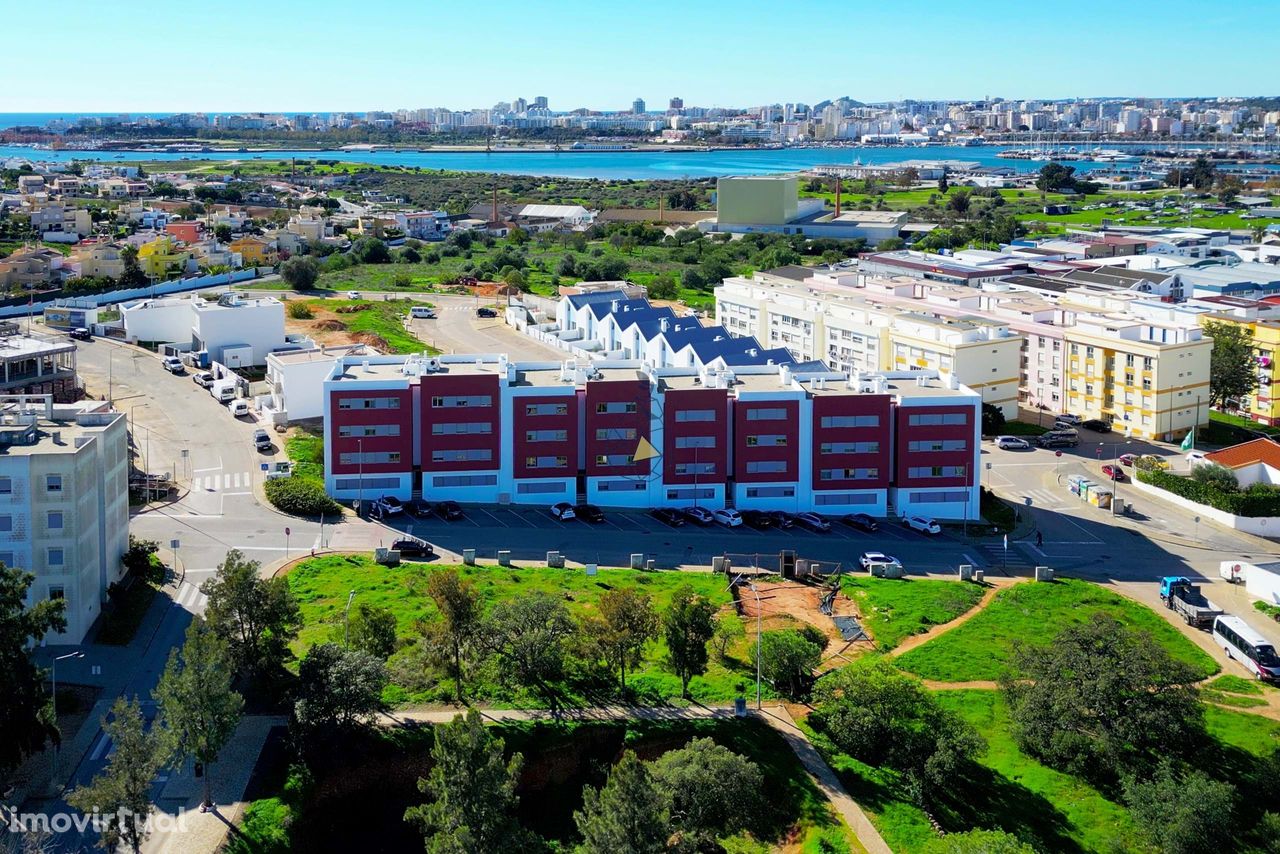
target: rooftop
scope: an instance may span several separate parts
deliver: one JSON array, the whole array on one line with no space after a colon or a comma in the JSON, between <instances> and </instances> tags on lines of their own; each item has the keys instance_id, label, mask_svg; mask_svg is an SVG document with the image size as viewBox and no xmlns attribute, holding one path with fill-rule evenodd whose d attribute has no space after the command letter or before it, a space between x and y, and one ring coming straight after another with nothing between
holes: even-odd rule
<instances>
[{"instance_id":1,"label":"rooftop","mask_svg":"<svg viewBox=\"0 0 1280 854\"><path fill-rule=\"evenodd\" d=\"M1240 468L1260 462L1273 468L1280 469L1280 444L1268 438L1261 438L1206 454L1206 459L1232 469Z\"/></svg>"}]
</instances>

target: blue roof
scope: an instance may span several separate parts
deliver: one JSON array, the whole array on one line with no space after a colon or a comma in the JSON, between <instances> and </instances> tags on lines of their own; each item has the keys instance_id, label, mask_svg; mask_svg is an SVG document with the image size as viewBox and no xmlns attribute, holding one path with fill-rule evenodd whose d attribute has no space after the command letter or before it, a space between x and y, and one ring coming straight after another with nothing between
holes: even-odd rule
<instances>
[{"instance_id":1,"label":"blue roof","mask_svg":"<svg viewBox=\"0 0 1280 854\"><path fill-rule=\"evenodd\" d=\"M786 348L776 348L772 349L759 349L755 355L745 351L724 354L722 357L725 364L731 366L767 365L771 360L773 364L794 364L794 358ZM737 340L748 340L755 342L754 338Z\"/></svg>"},{"instance_id":2,"label":"blue roof","mask_svg":"<svg viewBox=\"0 0 1280 854\"><path fill-rule=\"evenodd\" d=\"M647 300L642 298L636 299L628 299L620 292L612 292L617 295L612 299L588 303L591 313L599 320L611 314L619 315L619 320L623 314L640 310L653 310ZM613 304L613 300L617 300L618 304L616 311Z\"/></svg>"},{"instance_id":3,"label":"blue roof","mask_svg":"<svg viewBox=\"0 0 1280 854\"><path fill-rule=\"evenodd\" d=\"M571 295L567 297L571 305L574 309L578 309L590 304L602 302L610 302L614 299L625 299L624 293L619 290L614 290L610 291L602 291Z\"/></svg>"}]
</instances>

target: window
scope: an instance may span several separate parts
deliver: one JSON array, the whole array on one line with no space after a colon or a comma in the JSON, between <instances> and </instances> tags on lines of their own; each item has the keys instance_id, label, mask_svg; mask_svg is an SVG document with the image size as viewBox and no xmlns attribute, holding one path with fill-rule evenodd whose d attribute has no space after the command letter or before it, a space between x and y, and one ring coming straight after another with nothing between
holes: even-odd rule
<instances>
[{"instance_id":1,"label":"window","mask_svg":"<svg viewBox=\"0 0 1280 854\"><path fill-rule=\"evenodd\" d=\"M56 492L58 493L62 492L63 484L63 480L61 475L46 475L46 490L52 493Z\"/></svg>"},{"instance_id":2,"label":"window","mask_svg":"<svg viewBox=\"0 0 1280 854\"><path fill-rule=\"evenodd\" d=\"M8 477L0 477L0 495L11 495L13 491L12 482L12 478Z\"/></svg>"},{"instance_id":3,"label":"window","mask_svg":"<svg viewBox=\"0 0 1280 854\"><path fill-rule=\"evenodd\" d=\"M964 425L968 423L968 415L964 413L931 413L929 414L914 414L909 416L909 426L915 426Z\"/></svg>"},{"instance_id":4,"label":"window","mask_svg":"<svg viewBox=\"0 0 1280 854\"><path fill-rule=\"evenodd\" d=\"M637 432L635 428L600 428L596 430L595 436L596 440L601 441L635 440L637 436Z\"/></svg>"},{"instance_id":5,"label":"window","mask_svg":"<svg viewBox=\"0 0 1280 854\"><path fill-rule=\"evenodd\" d=\"M1154 360L1150 357L1144 357L1143 362L1143 370L1149 371L1153 369Z\"/></svg>"},{"instance_id":6,"label":"window","mask_svg":"<svg viewBox=\"0 0 1280 854\"><path fill-rule=\"evenodd\" d=\"M716 412L708 409L706 410L677 410L675 416L677 422L707 422L715 420Z\"/></svg>"},{"instance_id":7,"label":"window","mask_svg":"<svg viewBox=\"0 0 1280 854\"><path fill-rule=\"evenodd\" d=\"M912 478L951 478L964 477L966 470L966 466L934 466L930 467L909 467L909 476Z\"/></svg>"},{"instance_id":8,"label":"window","mask_svg":"<svg viewBox=\"0 0 1280 854\"><path fill-rule=\"evenodd\" d=\"M542 403L538 404L526 404L524 413L528 416L561 416L566 415L568 411L568 407L567 403Z\"/></svg>"},{"instance_id":9,"label":"window","mask_svg":"<svg viewBox=\"0 0 1280 854\"><path fill-rule=\"evenodd\" d=\"M713 475L716 467L714 462L698 462L696 463L677 463L675 466L675 474L679 476L700 475Z\"/></svg>"},{"instance_id":10,"label":"window","mask_svg":"<svg viewBox=\"0 0 1280 854\"><path fill-rule=\"evenodd\" d=\"M969 493L962 491L934 491L928 492L919 491L910 493L912 503L920 504L941 503L964 503L970 499Z\"/></svg>"},{"instance_id":11,"label":"window","mask_svg":"<svg viewBox=\"0 0 1280 854\"><path fill-rule=\"evenodd\" d=\"M531 494L562 493L566 490L567 484L562 480L557 481L535 482L523 482L517 483L517 492L520 494Z\"/></svg>"},{"instance_id":12,"label":"window","mask_svg":"<svg viewBox=\"0 0 1280 854\"><path fill-rule=\"evenodd\" d=\"M48 598L51 600L65 600L65 588L60 585L51 585L48 589Z\"/></svg>"},{"instance_id":13,"label":"window","mask_svg":"<svg viewBox=\"0 0 1280 854\"><path fill-rule=\"evenodd\" d=\"M747 410L747 420L784 420L788 417L786 408L762 408L758 407Z\"/></svg>"},{"instance_id":14,"label":"window","mask_svg":"<svg viewBox=\"0 0 1280 854\"><path fill-rule=\"evenodd\" d=\"M748 447L785 447L787 444L787 436L778 434L770 434L768 435L748 435L746 438L746 443Z\"/></svg>"},{"instance_id":15,"label":"window","mask_svg":"<svg viewBox=\"0 0 1280 854\"><path fill-rule=\"evenodd\" d=\"M64 565L64 549L60 547L50 547L47 551L47 564L50 566L60 566Z\"/></svg>"},{"instance_id":16,"label":"window","mask_svg":"<svg viewBox=\"0 0 1280 854\"><path fill-rule=\"evenodd\" d=\"M676 448L681 449L695 448L704 449L714 448L716 445L716 437L712 436L682 436L676 438Z\"/></svg>"},{"instance_id":17,"label":"window","mask_svg":"<svg viewBox=\"0 0 1280 854\"><path fill-rule=\"evenodd\" d=\"M963 451L967 449L967 444L966 440L920 440L908 442L909 451L916 452L955 451Z\"/></svg>"},{"instance_id":18,"label":"window","mask_svg":"<svg viewBox=\"0 0 1280 854\"><path fill-rule=\"evenodd\" d=\"M611 492L640 491L646 489L647 483L642 479L614 479L610 480L600 480L596 482L596 490L603 492L607 491Z\"/></svg>"},{"instance_id":19,"label":"window","mask_svg":"<svg viewBox=\"0 0 1280 854\"><path fill-rule=\"evenodd\" d=\"M62 529L64 526L64 515L62 511L49 511L47 515L47 527L50 529Z\"/></svg>"},{"instance_id":20,"label":"window","mask_svg":"<svg viewBox=\"0 0 1280 854\"><path fill-rule=\"evenodd\" d=\"M597 414L633 414L637 412L637 402L624 402L616 401L614 402L603 402L597 403L596 408Z\"/></svg>"},{"instance_id":21,"label":"window","mask_svg":"<svg viewBox=\"0 0 1280 854\"><path fill-rule=\"evenodd\" d=\"M432 435L488 435L492 433L492 422L450 422L448 423L432 423Z\"/></svg>"},{"instance_id":22,"label":"window","mask_svg":"<svg viewBox=\"0 0 1280 854\"><path fill-rule=\"evenodd\" d=\"M446 487L493 486L497 485L497 475L491 474L487 475L466 475L436 476L432 478L432 485L437 488Z\"/></svg>"},{"instance_id":23,"label":"window","mask_svg":"<svg viewBox=\"0 0 1280 854\"><path fill-rule=\"evenodd\" d=\"M672 501L702 499L714 499L716 490L714 488L694 487L686 487L680 488L668 489L666 493L667 500Z\"/></svg>"},{"instance_id":24,"label":"window","mask_svg":"<svg viewBox=\"0 0 1280 854\"><path fill-rule=\"evenodd\" d=\"M362 486L360 478L335 478L335 489L340 490L385 490L396 489L401 485L398 477L364 477Z\"/></svg>"},{"instance_id":25,"label":"window","mask_svg":"<svg viewBox=\"0 0 1280 854\"><path fill-rule=\"evenodd\" d=\"M819 492L814 494L814 502L816 506L876 504L877 495L869 493L843 493L837 492L823 493Z\"/></svg>"},{"instance_id":26,"label":"window","mask_svg":"<svg viewBox=\"0 0 1280 854\"><path fill-rule=\"evenodd\" d=\"M356 452L348 452L339 454L339 462L344 465L362 465L394 464L400 462L401 456L400 452L376 452L372 451L362 453Z\"/></svg>"},{"instance_id":27,"label":"window","mask_svg":"<svg viewBox=\"0 0 1280 854\"><path fill-rule=\"evenodd\" d=\"M432 396L432 408L488 407L492 407L492 395L456 395L454 396Z\"/></svg>"},{"instance_id":28,"label":"window","mask_svg":"<svg viewBox=\"0 0 1280 854\"><path fill-rule=\"evenodd\" d=\"M633 455L613 454L601 454L595 456L596 465L603 467L625 466L634 464L635 461Z\"/></svg>"},{"instance_id":29,"label":"window","mask_svg":"<svg viewBox=\"0 0 1280 854\"><path fill-rule=\"evenodd\" d=\"M7 533L13 531L13 517L10 515L0 515L0 533Z\"/></svg>"},{"instance_id":30,"label":"window","mask_svg":"<svg viewBox=\"0 0 1280 854\"><path fill-rule=\"evenodd\" d=\"M567 456L527 456L525 462L526 468L540 468L547 469L567 467Z\"/></svg>"},{"instance_id":31,"label":"window","mask_svg":"<svg viewBox=\"0 0 1280 854\"><path fill-rule=\"evenodd\" d=\"M361 409L400 409L400 398L396 397L362 398L343 397L338 401L338 408L342 410Z\"/></svg>"},{"instance_id":32,"label":"window","mask_svg":"<svg viewBox=\"0 0 1280 854\"><path fill-rule=\"evenodd\" d=\"M379 436L390 437L400 437L400 424L380 424L378 425L341 425L338 429L338 435L343 438L356 437L375 437Z\"/></svg>"},{"instance_id":33,"label":"window","mask_svg":"<svg viewBox=\"0 0 1280 854\"><path fill-rule=\"evenodd\" d=\"M492 458L492 449L432 449L432 461L437 463L446 462L489 462Z\"/></svg>"},{"instance_id":34,"label":"window","mask_svg":"<svg viewBox=\"0 0 1280 854\"><path fill-rule=\"evenodd\" d=\"M880 449L880 443L876 441L868 441L864 442L829 442L820 444L820 454L855 454L878 453Z\"/></svg>"},{"instance_id":35,"label":"window","mask_svg":"<svg viewBox=\"0 0 1280 854\"><path fill-rule=\"evenodd\" d=\"M879 415L864 415L862 416L824 416L821 420L821 428L872 427L880 427Z\"/></svg>"},{"instance_id":36,"label":"window","mask_svg":"<svg viewBox=\"0 0 1280 854\"><path fill-rule=\"evenodd\" d=\"M761 498L772 497L791 498L795 496L795 488L790 486L762 486L760 487L750 487L746 489L746 494L748 498Z\"/></svg>"},{"instance_id":37,"label":"window","mask_svg":"<svg viewBox=\"0 0 1280 854\"><path fill-rule=\"evenodd\" d=\"M837 468L835 469L821 469L819 473L819 479L824 481L835 480L872 480L880 478L878 468Z\"/></svg>"},{"instance_id":38,"label":"window","mask_svg":"<svg viewBox=\"0 0 1280 854\"><path fill-rule=\"evenodd\" d=\"M531 443L542 442L549 442L566 441L568 436L567 430L529 430L525 434L526 441Z\"/></svg>"},{"instance_id":39,"label":"window","mask_svg":"<svg viewBox=\"0 0 1280 854\"><path fill-rule=\"evenodd\" d=\"M746 465L746 472L750 474L771 473L783 473L787 471L787 462L784 460L763 460L759 461L748 461Z\"/></svg>"}]
</instances>

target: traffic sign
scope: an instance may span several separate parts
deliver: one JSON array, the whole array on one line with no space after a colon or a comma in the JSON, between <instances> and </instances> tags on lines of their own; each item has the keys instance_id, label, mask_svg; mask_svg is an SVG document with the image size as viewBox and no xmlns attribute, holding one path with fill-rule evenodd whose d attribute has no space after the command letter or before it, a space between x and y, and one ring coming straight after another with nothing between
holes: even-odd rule
<instances>
[{"instance_id":1,"label":"traffic sign","mask_svg":"<svg viewBox=\"0 0 1280 854\"><path fill-rule=\"evenodd\" d=\"M286 527L284 531L286 537L291 535L291 531L289 527Z\"/></svg>"},{"instance_id":2,"label":"traffic sign","mask_svg":"<svg viewBox=\"0 0 1280 854\"><path fill-rule=\"evenodd\" d=\"M1054 453L1056 457L1061 457L1064 453L1060 450L1058 450Z\"/></svg>"}]
</instances>

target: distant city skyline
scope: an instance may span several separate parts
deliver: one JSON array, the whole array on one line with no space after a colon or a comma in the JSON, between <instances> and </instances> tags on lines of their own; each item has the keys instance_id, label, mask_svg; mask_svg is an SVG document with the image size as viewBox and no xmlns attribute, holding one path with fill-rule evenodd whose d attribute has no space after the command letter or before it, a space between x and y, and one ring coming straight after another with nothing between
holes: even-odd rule
<instances>
[{"instance_id":1,"label":"distant city skyline","mask_svg":"<svg viewBox=\"0 0 1280 854\"><path fill-rule=\"evenodd\" d=\"M585 7L556 0L537 6L497 0L482 7L385 0L357 13L335 0L288 1L269 5L230 0L213 7L165 5L103 15L99 2L64 0L55 23L63 44L95 44L97 49L66 51L52 64L40 40L11 40L6 57L9 68L41 69L25 83L0 90L0 112L357 112L440 106L471 108L545 95L552 110L626 111L637 98L659 112L673 96L706 108L821 101L846 95L860 101L1100 98L1109 97L1179 98L1265 95L1280 64L1259 39L1274 14L1273 3L1245 0L1206 10L1190 0L1130 3L1119 18L1113 4L1084 0L1069 7L991 0L963 5L927 1L909 9L845 0L814 0L801 4L716 0L698 4L653 0L633 9Z\"/></svg>"}]
</instances>

